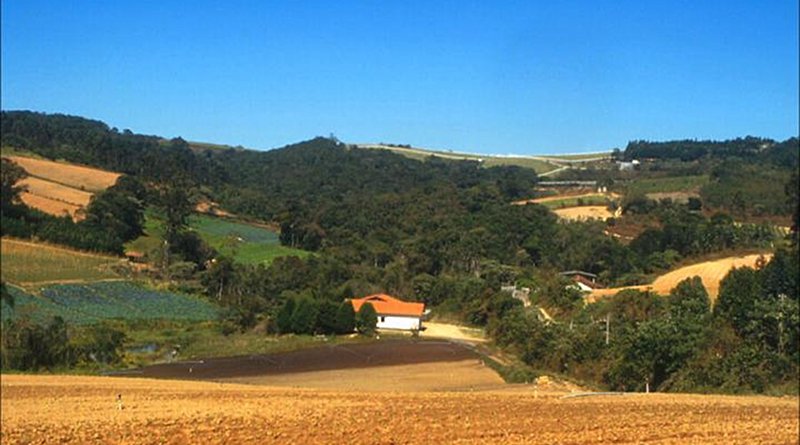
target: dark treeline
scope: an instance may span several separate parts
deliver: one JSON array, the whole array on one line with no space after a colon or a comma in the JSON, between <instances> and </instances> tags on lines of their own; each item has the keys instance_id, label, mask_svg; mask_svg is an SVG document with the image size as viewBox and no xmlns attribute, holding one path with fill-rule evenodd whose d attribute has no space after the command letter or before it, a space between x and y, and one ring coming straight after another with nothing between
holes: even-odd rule
<instances>
[{"instance_id":1,"label":"dark treeline","mask_svg":"<svg viewBox=\"0 0 800 445\"><path fill-rule=\"evenodd\" d=\"M629 142L624 152L624 158L628 160L637 159L675 159L683 161L692 161L704 158L736 158L752 162L768 163L779 166L792 167L797 167L798 138L794 137L782 142L777 142L770 139L748 136L748 137L722 141L699 140L683 140L660 142L653 142L641 140Z\"/></svg>"}]
</instances>

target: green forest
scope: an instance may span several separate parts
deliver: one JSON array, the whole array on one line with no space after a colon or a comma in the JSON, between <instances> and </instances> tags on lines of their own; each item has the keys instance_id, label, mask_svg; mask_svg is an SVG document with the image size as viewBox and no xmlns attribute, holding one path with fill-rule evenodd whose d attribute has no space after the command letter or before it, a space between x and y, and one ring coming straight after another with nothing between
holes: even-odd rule
<instances>
[{"instance_id":1,"label":"green forest","mask_svg":"<svg viewBox=\"0 0 800 445\"><path fill-rule=\"evenodd\" d=\"M159 216L164 248L154 260L161 280L176 281L225 309L221 324L226 332L245 331L266 320L271 332L326 333L369 332L369 314L340 314L344 299L381 291L426 304L434 313L485 328L497 344L519 356L522 366L514 378L524 381L537 372L552 372L613 389L639 390L646 384L659 391L796 392L800 357L798 307L797 192L798 138L780 142L750 137L728 141L631 142L619 158L653 160L644 166L643 177L708 175L697 199L683 203L630 195L622 203L626 215L648 223L632 240L624 241L606 234L613 221L566 222L542 205L509 205L513 201L532 196L539 180L534 170L509 166L486 167L477 162L430 158L415 160L388 151L359 149L331 138L317 138L269 151L201 147L182 140L140 135L79 117L16 111L2 111L2 146L125 174L115 186L94 197L82 222L45 215L21 205L15 183L26 174L5 158L2 165L2 235L33 238L83 249L122 254L125 245L143 234L147 211ZM558 272L577 269L596 274L606 286L640 284L676 265L723 252L774 250L774 258L757 269L736 269L725 280L715 305L697 279L684 281L666 298L633 291L589 305ZM279 226L281 245L315 254L277 258L268 265L242 262L214 248L189 226L196 202L210 200L237 216ZM529 287L533 306L547 308L556 321L545 320L500 289L507 284ZM613 183L630 179L627 172L588 170L571 174ZM747 217L777 215L793 223L788 237L767 223L741 219ZM50 336L60 336L60 325L42 327Z\"/></svg>"}]
</instances>

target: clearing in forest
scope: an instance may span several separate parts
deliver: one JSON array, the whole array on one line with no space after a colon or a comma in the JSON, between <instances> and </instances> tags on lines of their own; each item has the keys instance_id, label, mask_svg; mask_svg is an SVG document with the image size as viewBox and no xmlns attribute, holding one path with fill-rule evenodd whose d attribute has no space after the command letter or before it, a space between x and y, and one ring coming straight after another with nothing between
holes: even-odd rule
<instances>
[{"instance_id":1,"label":"clearing in forest","mask_svg":"<svg viewBox=\"0 0 800 445\"><path fill-rule=\"evenodd\" d=\"M677 284L686 279L696 276L700 277L712 301L718 296L721 281L731 269L741 267L754 267L761 257L767 262L773 255L766 253L741 256L729 257L716 260L703 262L679 268L658 277L652 284L617 288L598 289L593 291L588 298L592 301L604 296L614 295L621 290L634 289L651 291L661 295L667 295Z\"/></svg>"}]
</instances>

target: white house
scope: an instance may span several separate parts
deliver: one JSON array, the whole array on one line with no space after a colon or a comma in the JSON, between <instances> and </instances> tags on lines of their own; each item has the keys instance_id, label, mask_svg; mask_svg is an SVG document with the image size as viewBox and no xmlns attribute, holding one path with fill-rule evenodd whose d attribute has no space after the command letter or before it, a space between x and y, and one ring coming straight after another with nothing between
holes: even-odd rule
<instances>
[{"instance_id":1,"label":"white house","mask_svg":"<svg viewBox=\"0 0 800 445\"><path fill-rule=\"evenodd\" d=\"M377 322L376 327L380 329L389 329L417 331L422 328L422 318L424 311L424 303L406 302L385 294L376 294L357 299L350 299L354 309L357 313L364 303L371 303L377 314Z\"/></svg>"}]
</instances>

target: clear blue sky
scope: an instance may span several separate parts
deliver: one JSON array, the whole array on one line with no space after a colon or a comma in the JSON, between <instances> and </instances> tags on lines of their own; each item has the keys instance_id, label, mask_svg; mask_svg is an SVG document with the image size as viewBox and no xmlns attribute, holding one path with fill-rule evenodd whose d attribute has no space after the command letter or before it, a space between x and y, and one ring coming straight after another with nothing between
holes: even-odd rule
<instances>
[{"instance_id":1,"label":"clear blue sky","mask_svg":"<svg viewBox=\"0 0 800 445\"><path fill-rule=\"evenodd\" d=\"M581 2L531 1L327 1L62 1L2 0L2 108L68 113L98 119L117 127L141 133L266 149L332 133L347 142L389 142L470 152L527 154L592 151L624 146L631 139L724 138L751 135L782 139L798 134L798 0L650 1L597 0Z\"/></svg>"}]
</instances>

